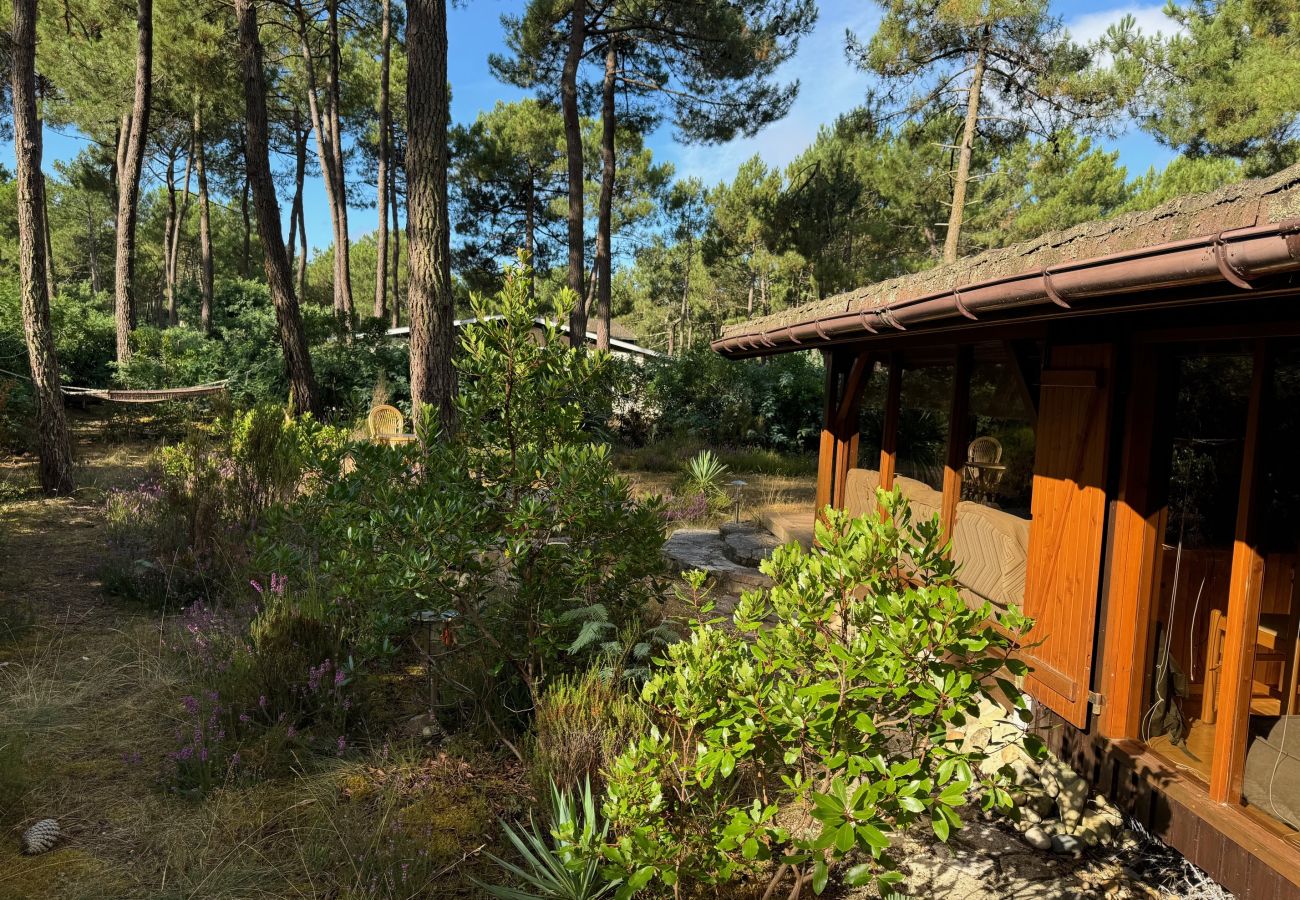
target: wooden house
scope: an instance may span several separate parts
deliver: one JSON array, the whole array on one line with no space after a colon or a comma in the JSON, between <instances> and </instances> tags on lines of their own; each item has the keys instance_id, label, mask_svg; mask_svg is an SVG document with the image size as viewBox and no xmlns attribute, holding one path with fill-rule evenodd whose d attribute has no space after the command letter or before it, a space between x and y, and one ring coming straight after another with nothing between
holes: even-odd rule
<instances>
[{"instance_id":1,"label":"wooden house","mask_svg":"<svg viewBox=\"0 0 1300 900\"><path fill-rule=\"evenodd\" d=\"M827 388L816 501L859 512L875 508L875 486L900 487L918 513L939 515L971 600L1018 605L1036 620L1025 688L1034 699L1035 727L1076 769L1240 898L1300 897L1300 607L1295 574L1300 547L1300 166L1270 177L1071 229L725 328L712 346L732 359L814 349L824 354Z\"/></svg>"}]
</instances>

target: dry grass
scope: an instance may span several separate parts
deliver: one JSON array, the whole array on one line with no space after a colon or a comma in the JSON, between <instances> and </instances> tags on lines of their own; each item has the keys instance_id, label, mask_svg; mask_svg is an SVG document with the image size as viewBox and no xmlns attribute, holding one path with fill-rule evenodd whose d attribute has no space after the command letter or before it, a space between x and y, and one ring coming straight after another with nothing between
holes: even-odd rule
<instances>
[{"instance_id":1,"label":"dry grass","mask_svg":"<svg viewBox=\"0 0 1300 900\"><path fill-rule=\"evenodd\" d=\"M51 898L477 897L462 875L468 870L487 875L478 851L491 837L493 814L516 815L527 792L521 772L472 771L462 763L430 767L421 753L391 755L381 744L367 757L345 761L303 760L289 778L228 784L202 802L168 793L161 775L180 713L179 698L193 687L180 660L164 647L165 623L147 611L105 598L96 574L106 535L101 509L106 490L138 484L161 437L148 427L115 417L112 432L132 437L127 442L105 442L90 418L77 416L75 422L80 487L73 497L48 499L34 493L31 459L0 459L0 477L9 487L0 496L0 900ZM17 852L21 830L44 816L57 818L66 836L55 850L30 858ZM419 777L396 779L394 773L419 769Z\"/></svg>"},{"instance_id":2,"label":"dry grass","mask_svg":"<svg viewBox=\"0 0 1300 900\"><path fill-rule=\"evenodd\" d=\"M746 520L761 524L771 514L806 513L812 510L815 499L815 476L785 476L754 474L734 475L748 483L744 488L741 515ZM634 494L641 496L657 495L664 496L674 491L681 478L680 474L642 471L626 471L622 473L631 481ZM698 522L680 523L694 527L714 526L731 519L735 511L729 510L723 514L719 514Z\"/></svg>"}]
</instances>

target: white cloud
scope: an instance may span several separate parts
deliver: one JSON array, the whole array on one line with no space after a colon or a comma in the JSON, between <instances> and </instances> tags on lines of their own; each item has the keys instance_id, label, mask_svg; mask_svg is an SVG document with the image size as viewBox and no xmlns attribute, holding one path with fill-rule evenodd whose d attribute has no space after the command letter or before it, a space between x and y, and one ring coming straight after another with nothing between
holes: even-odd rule
<instances>
[{"instance_id":1,"label":"white cloud","mask_svg":"<svg viewBox=\"0 0 1300 900\"><path fill-rule=\"evenodd\" d=\"M1137 26L1144 34L1153 35L1158 32L1169 34L1176 30L1175 23L1164 15L1164 3L1148 4L1128 4L1100 11L1092 11L1077 15L1065 15L1066 27L1076 42L1086 44L1103 36L1108 28L1128 14L1134 18Z\"/></svg>"}]
</instances>

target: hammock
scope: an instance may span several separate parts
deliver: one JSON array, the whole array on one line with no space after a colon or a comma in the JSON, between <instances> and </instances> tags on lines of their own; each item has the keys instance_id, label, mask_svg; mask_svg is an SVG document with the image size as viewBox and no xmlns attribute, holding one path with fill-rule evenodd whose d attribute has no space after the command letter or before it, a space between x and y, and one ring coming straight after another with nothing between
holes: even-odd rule
<instances>
[{"instance_id":1,"label":"hammock","mask_svg":"<svg viewBox=\"0 0 1300 900\"><path fill-rule=\"evenodd\" d=\"M175 400L191 399L221 394L227 391L228 380L187 387L167 389L129 390L88 388L65 386L62 391L69 397L92 398L106 401L126 403L154 403Z\"/></svg>"},{"instance_id":2,"label":"hammock","mask_svg":"<svg viewBox=\"0 0 1300 900\"><path fill-rule=\"evenodd\" d=\"M153 403L173 400L192 399L220 394L226 392L230 379L225 379L218 381L195 386L169 389L152 389L130 390L90 388L62 385L62 392L69 397L84 398L92 398L107 401L129 403ZM0 374L31 381L29 376L0 368Z\"/></svg>"}]
</instances>

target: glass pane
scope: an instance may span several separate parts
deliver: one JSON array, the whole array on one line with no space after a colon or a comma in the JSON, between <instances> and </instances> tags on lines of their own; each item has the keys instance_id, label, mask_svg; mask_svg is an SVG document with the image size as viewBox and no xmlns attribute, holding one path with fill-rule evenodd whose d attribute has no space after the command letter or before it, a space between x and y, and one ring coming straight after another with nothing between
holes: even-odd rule
<instances>
[{"instance_id":1,"label":"glass pane","mask_svg":"<svg viewBox=\"0 0 1300 900\"><path fill-rule=\"evenodd\" d=\"M900 412L897 439L896 484L913 503L917 515L929 516L940 508L946 452L953 387L953 366L945 365L920 368L905 368L902 375Z\"/></svg>"},{"instance_id":2,"label":"glass pane","mask_svg":"<svg viewBox=\"0 0 1300 900\"><path fill-rule=\"evenodd\" d=\"M1300 711L1297 707L1297 607L1295 595L1296 560L1300 544L1300 470L1294 455L1300 435L1300 351L1292 350L1277 357L1271 381L1271 396L1261 423L1259 485L1255 522L1264 569L1260 587L1260 615L1256 631L1255 662L1251 684L1248 727L1240 739L1247 742L1242 792L1244 802L1288 830L1300 829Z\"/></svg>"},{"instance_id":3,"label":"glass pane","mask_svg":"<svg viewBox=\"0 0 1300 900\"><path fill-rule=\"evenodd\" d=\"M866 382L860 404L859 427L859 448L857 466L849 471L846 483L844 509L851 515L856 516L876 507L876 490L879 485L879 468L883 428L887 395L889 367L887 363L876 363Z\"/></svg>"},{"instance_id":4,"label":"glass pane","mask_svg":"<svg viewBox=\"0 0 1300 900\"><path fill-rule=\"evenodd\" d=\"M1006 357L975 361L971 372L965 465L962 472L962 491L953 531L953 559L958 565L958 577L973 605L988 600L1001 609L1023 602L1028 553L1036 416L1030 395L1034 388L1024 382L1019 366Z\"/></svg>"},{"instance_id":5,"label":"glass pane","mask_svg":"<svg viewBox=\"0 0 1300 900\"><path fill-rule=\"evenodd\" d=\"M1250 353L1236 348L1232 352L1186 354L1175 360L1173 383L1166 403L1171 403L1168 433L1163 453L1158 457L1166 490L1166 522L1156 568L1158 583L1156 622L1147 665L1148 689L1141 726L1143 738L1177 767L1207 780L1211 769L1217 716L1216 703L1247 414L1253 363Z\"/></svg>"}]
</instances>

